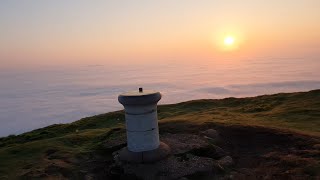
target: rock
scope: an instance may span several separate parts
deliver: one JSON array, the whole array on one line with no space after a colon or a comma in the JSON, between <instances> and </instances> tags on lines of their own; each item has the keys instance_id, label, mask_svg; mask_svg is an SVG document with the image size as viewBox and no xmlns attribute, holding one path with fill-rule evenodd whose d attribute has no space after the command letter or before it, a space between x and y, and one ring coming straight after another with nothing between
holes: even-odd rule
<instances>
[{"instance_id":1,"label":"rock","mask_svg":"<svg viewBox=\"0 0 320 180\"><path fill-rule=\"evenodd\" d=\"M204 148L209 146L209 143L203 138L199 136L190 134L171 134L169 133L161 136L161 140L165 143L171 148L172 154L182 154L190 151L194 149L199 149Z\"/></svg>"},{"instance_id":2,"label":"rock","mask_svg":"<svg viewBox=\"0 0 320 180\"><path fill-rule=\"evenodd\" d=\"M114 153L115 162L114 165L122 170L123 168L123 172L118 173L117 168L113 169L109 173L116 177L119 174L133 175L141 179L178 179L185 180L186 178L197 177L199 174L207 176L214 177L217 171L224 171L225 167L233 164L232 158L226 155L225 151L219 147L211 144L204 138L198 135L188 134L171 134L170 133L161 135L160 140L170 146L171 150L171 155L161 160L150 163L129 163L120 160L119 156L120 150Z\"/></svg>"},{"instance_id":3,"label":"rock","mask_svg":"<svg viewBox=\"0 0 320 180\"><path fill-rule=\"evenodd\" d=\"M216 149L215 150L215 151L212 155L213 158L218 159L222 157L226 156L227 153L221 148L218 146L212 145L212 148Z\"/></svg>"},{"instance_id":4,"label":"rock","mask_svg":"<svg viewBox=\"0 0 320 180\"><path fill-rule=\"evenodd\" d=\"M149 163L153 162L158 161L165 158L169 155L171 150L170 150L169 146L161 142L158 148L153 150L141 152L133 152L129 151L127 147L124 148L119 151L119 158L121 161L135 163Z\"/></svg>"},{"instance_id":5,"label":"rock","mask_svg":"<svg viewBox=\"0 0 320 180\"><path fill-rule=\"evenodd\" d=\"M225 168L231 167L233 164L234 163L232 158L230 156L226 156L224 157L219 160L218 159L218 164Z\"/></svg>"},{"instance_id":6,"label":"rock","mask_svg":"<svg viewBox=\"0 0 320 180\"><path fill-rule=\"evenodd\" d=\"M124 172L126 174L133 174L142 179L177 179L198 173L212 173L214 169L214 160L210 158L202 157L195 156L191 154L184 154L189 158L185 158L182 162L177 156L171 156L166 159L150 164L123 164Z\"/></svg>"},{"instance_id":7,"label":"rock","mask_svg":"<svg viewBox=\"0 0 320 180\"><path fill-rule=\"evenodd\" d=\"M227 153L221 148L217 146L210 144L210 145L203 147L190 150L189 153L199 156L212 158L215 159L219 159L227 155Z\"/></svg>"},{"instance_id":8,"label":"rock","mask_svg":"<svg viewBox=\"0 0 320 180\"><path fill-rule=\"evenodd\" d=\"M213 140L218 138L219 136L219 135L218 131L217 131L213 129L207 129L209 130L202 131L200 134L211 139L213 139Z\"/></svg>"},{"instance_id":9,"label":"rock","mask_svg":"<svg viewBox=\"0 0 320 180\"><path fill-rule=\"evenodd\" d=\"M189 179L185 177L182 177L177 180L189 180Z\"/></svg>"},{"instance_id":10,"label":"rock","mask_svg":"<svg viewBox=\"0 0 320 180\"><path fill-rule=\"evenodd\" d=\"M108 172L111 178L114 179L119 179L123 173L124 172L123 168L117 165L113 165L109 168Z\"/></svg>"},{"instance_id":11,"label":"rock","mask_svg":"<svg viewBox=\"0 0 320 180\"><path fill-rule=\"evenodd\" d=\"M320 150L320 144L316 144L312 146L314 147L313 148Z\"/></svg>"},{"instance_id":12,"label":"rock","mask_svg":"<svg viewBox=\"0 0 320 180\"><path fill-rule=\"evenodd\" d=\"M94 179L93 175L89 174L88 174L84 176L84 179L87 180L94 180Z\"/></svg>"}]
</instances>

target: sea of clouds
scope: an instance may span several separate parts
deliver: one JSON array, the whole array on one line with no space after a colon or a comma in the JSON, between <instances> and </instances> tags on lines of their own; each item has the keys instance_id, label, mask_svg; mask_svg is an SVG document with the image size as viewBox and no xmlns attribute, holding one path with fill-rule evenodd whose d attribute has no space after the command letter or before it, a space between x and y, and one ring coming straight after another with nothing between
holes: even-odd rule
<instances>
[{"instance_id":1,"label":"sea of clouds","mask_svg":"<svg viewBox=\"0 0 320 180\"><path fill-rule=\"evenodd\" d=\"M48 68L25 71L0 71L0 136L6 136L10 134L18 134L48 125L60 123L68 123L85 117L122 109L117 100L118 94L127 91L136 90L140 87L147 89L154 89L160 91L163 96L159 104L175 103L195 99L209 99L231 97L244 97L285 92L308 91L314 89L320 89L320 64L319 60L289 59L262 59L258 60L247 60L236 65L231 62L211 62L194 64L188 63L183 65L179 62L133 66L122 66L92 65L67 68Z\"/></svg>"}]
</instances>

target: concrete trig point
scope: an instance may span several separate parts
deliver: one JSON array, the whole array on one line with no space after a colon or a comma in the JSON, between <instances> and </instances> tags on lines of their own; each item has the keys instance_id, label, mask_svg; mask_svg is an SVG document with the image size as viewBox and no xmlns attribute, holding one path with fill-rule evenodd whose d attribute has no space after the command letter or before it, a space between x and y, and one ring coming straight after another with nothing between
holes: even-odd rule
<instances>
[{"instance_id":1,"label":"concrete trig point","mask_svg":"<svg viewBox=\"0 0 320 180\"><path fill-rule=\"evenodd\" d=\"M119 95L118 99L120 103L124 106L125 110L126 127L127 137L127 146L121 150L119 154L120 160L130 162L135 162L139 163L144 162L153 162L165 158L170 152L170 148L159 140L159 133L157 113L157 102L161 99L161 95L159 92L153 91L148 90L146 91L139 87L139 91L127 92Z\"/></svg>"}]
</instances>

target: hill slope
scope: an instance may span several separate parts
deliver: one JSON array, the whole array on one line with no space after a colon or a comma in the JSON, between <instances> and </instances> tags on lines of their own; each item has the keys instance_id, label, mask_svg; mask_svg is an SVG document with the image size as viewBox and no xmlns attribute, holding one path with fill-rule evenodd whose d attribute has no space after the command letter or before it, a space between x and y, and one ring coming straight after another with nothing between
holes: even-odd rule
<instances>
[{"instance_id":1,"label":"hill slope","mask_svg":"<svg viewBox=\"0 0 320 180\"><path fill-rule=\"evenodd\" d=\"M235 159L236 163L231 172L239 172L234 176L244 178L267 168L271 169L269 174L286 174L290 176L300 175L305 178L314 177L319 177L320 163L320 90L314 90L309 92L285 93L246 98L229 98L217 100L196 100L176 104L159 106L158 113L160 124L160 133L190 133L197 134L201 131L211 128L216 128L224 139L220 146L225 148ZM125 140L124 117L123 111L118 111L85 118L69 124L59 124L53 125L16 136L12 135L5 138L0 138L0 179L11 179L24 177L53 178L83 178L90 176L98 178L108 178L107 168L113 160L111 152L124 146L123 142L115 146L109 145L104 142L115 142ZM239 173L245 168L250 173ZM306 163L310 165L301 168Z\"/></svg>"}]
</instances>

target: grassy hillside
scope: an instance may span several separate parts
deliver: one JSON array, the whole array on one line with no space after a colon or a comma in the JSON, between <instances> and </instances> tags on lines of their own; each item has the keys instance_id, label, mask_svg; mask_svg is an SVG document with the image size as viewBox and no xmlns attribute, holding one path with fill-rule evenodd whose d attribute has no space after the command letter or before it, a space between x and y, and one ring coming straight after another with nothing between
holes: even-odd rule
<instances>
[{"instance_id":1,"label":"grassy hillside","mask_svg":"<svg viewBox=\"0 0 320 180\"><path fill-rule=\"evenodd\" d=\"M16 136L12 135L4 138L0 138L0 179L11 179L25 177L36 177L43 178L47 177L60 178L67 177L80 178L85 176L88 172L90 168L84 162L88 162L92 159L96 159L99 157L104 157L104 162L112 160L111 152L105 151L104 146L105 139L116 139L125 137L124 122L124 115L123 111L117 111L86 118L67 124L58 124L39 129ZM196 100L176 104L159 106L158 110L158 114L160 122L160 133L169 132L179 132L192 129L202 125L237 126L263 127L302 134L318 139L320 135L320 90L314 90L309 92L289 93L284 93L246 98L229 98L217 100Z\"/></svg>"},{"instance_id":2,"label":"grassy hillside","mask_svg":"<svg viewBox=\"0 0 320 180\"><path fill-rule=\"evenodd\" d=\"M273 128L288 129L314 135L320 135L320 90L314 90L309 92L291 93L283 93L271 95L265 95L256 97L242 98L228 98L216 100L197 100L170 105L162 106L159 109L159 117L163 122L176 121L186 121L199 124L207 122L223 123L229 125L234 124L254 126L261 126Z\"/></svg>"}]
</instances>

